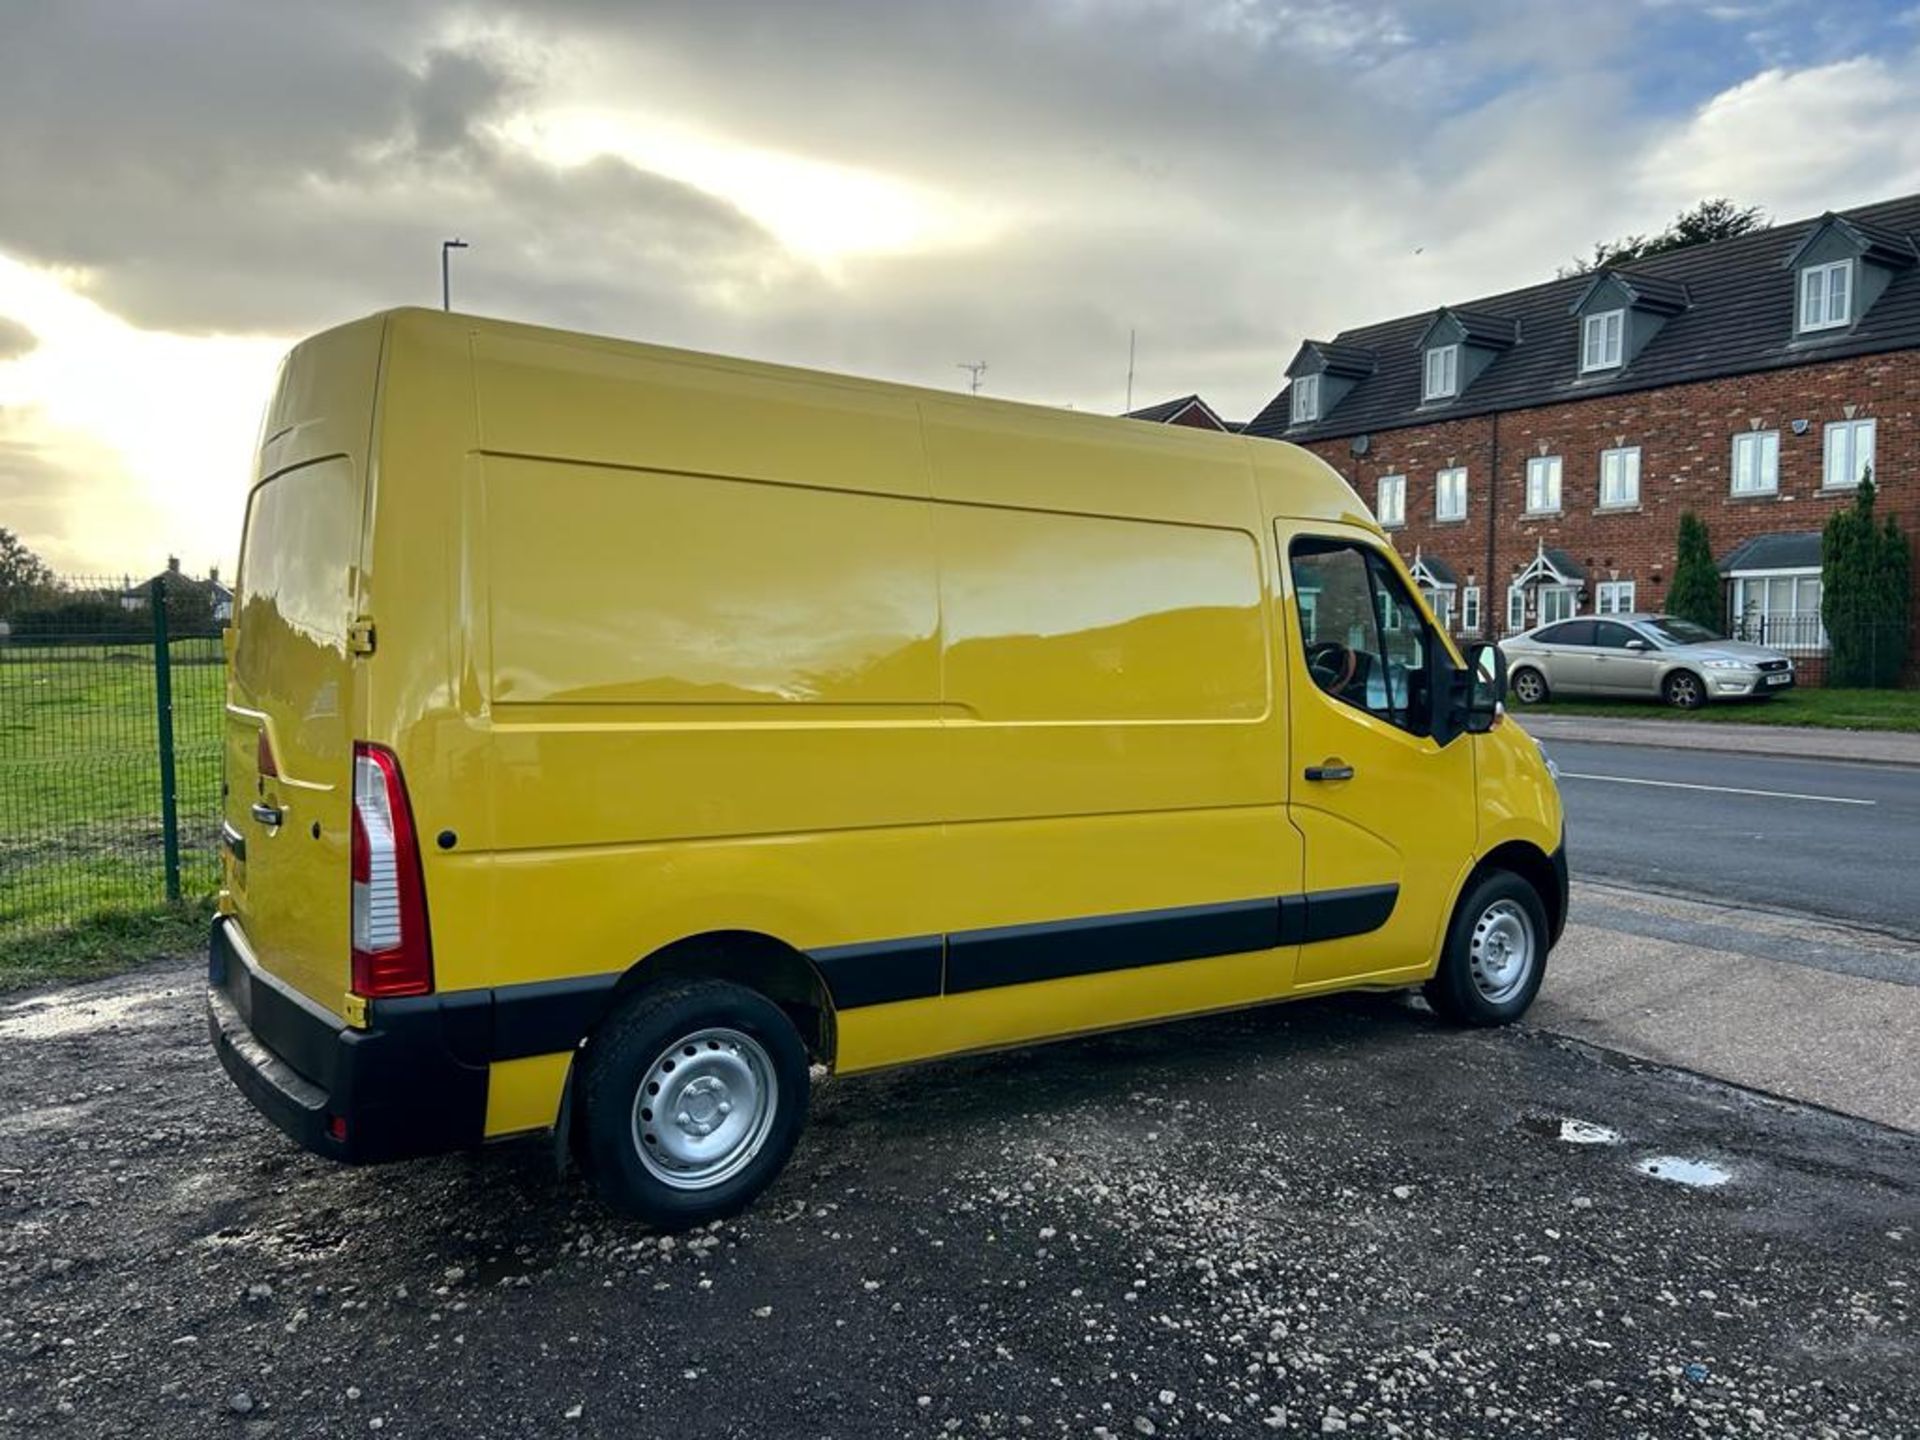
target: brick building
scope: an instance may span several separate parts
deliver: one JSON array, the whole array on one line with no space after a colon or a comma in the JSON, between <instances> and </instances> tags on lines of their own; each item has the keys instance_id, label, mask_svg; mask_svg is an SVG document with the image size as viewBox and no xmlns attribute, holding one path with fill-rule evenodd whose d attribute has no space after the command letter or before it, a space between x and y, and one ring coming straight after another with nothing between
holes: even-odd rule
<instances>
[{"instance_id":1,"label":"brick building","mask_svg":"<svg viewBox=\"0 0 1920 1440\"><path fill-rule=\"evenodd\" d=\"M1868 465L1882 502L1911 534L1920 516L1920 195L1808 220L1352 330L1300 346L1278 396L1247 426L1247 433L1300 442L1343 472L1389 530L1436 610L1457 634L1494 638L1566 615L1662 609L1672 573L1679 516L1689 508L1704 520L1726 584L1729 628L1812 655L1821 651L1818 533L1835 507L1849 504Z\"/></svg>"},{"instance_id":2,"label":"brick building","mask_svg":"<svg viewBox=\"0 0 1920 1440\"><path fill-rule=\"evenodd\" d=\"M1236 428L1224 420L1197 394L1191 394L1126 412L1121 418L1131 418L1150 422L1221 431L1228 431Z\"/></svg>"}]
</instances>

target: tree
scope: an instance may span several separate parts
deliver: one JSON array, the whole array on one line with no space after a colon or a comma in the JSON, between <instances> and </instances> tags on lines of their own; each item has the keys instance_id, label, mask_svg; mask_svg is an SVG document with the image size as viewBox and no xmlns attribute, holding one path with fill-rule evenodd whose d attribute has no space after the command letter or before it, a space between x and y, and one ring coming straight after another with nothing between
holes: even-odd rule
<instances>
[{"instance_id":1,"label":"tree","mask_svg":"<svg viewBox=\"0 0 1920 1440\"><path fill-rule=\"evenodd\" d=\"M1692 246L1742 235L1765 226L1769 218L1759 206L1738 207L1725 197L1708 198L1679 213L1664 231L1652 236L1637 234L1595 244L1591 259L1576 259L1557 272L1561 278L1588 273L1610 266L1621 265Z\"/></svg>"},{"instance_id":2,"label":"tree","mask_svg":"<svg viewBox=\"0 0 1920 1440\"><path fill-rule=\"evenodd\" d=\"M1887 688L1897 685L1906 660L1910 595L1911 558L1909 542L1890 515L1882 524L1875 516L1876 490L1870 468L1864 472L1853 506L1830 515L1822 535L1822 617L1829 644L1827 680L1831 685Z\"/></svg>"},{"instance_id":3,"label":"tree","mask_svg":"<svg viewBox=\"0 0 1920 1440\"><path fill-rule=\"evenodd\" d=\"M49 566L10 530L0 527L0 617L9 614L28 598L53 587L55 578Z\"/></svg>"},{"instance_id":4,"label":"tree","mask_svg":"<svg viewBox=\"0 0 1920 1440\"><path fill-rule=\"evenodd\" d=\"M1670 613L1701 625L1717 634L1726 630L1722 580L1712 554L1706 523L1691 511L1685 511L1680 518L1677 542L1677 558L1669 590L1667 608Z\"/></svg>"}]
</instances>

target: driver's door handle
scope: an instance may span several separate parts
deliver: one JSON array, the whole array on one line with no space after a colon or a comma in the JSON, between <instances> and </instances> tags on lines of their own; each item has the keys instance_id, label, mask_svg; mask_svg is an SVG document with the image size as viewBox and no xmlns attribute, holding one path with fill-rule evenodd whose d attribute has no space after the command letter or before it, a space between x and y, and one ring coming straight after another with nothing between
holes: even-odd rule
<instances>
[{"instance_id":1,"label":"driver's door handle","mask_svg":"<svg viewBox=\"0 0 1920 1440\"><path fill-rule=\"evenodd\" d=\"M1342 781L1353 779L1355 772L1353 765L1334 762L1306 767L1304 774L1305 779L1312 782Z\"/></svg>"}]
</instances>

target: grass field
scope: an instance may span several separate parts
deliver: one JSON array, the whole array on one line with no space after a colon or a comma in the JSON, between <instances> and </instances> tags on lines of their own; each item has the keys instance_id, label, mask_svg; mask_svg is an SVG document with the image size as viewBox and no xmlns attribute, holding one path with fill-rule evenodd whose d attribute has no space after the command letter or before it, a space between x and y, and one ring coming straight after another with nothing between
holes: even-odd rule
<instances>
[{"instance_id":1,"label":"grass field","mask_svg":"<svg viewBox=\"0 0 1920 1440\"><path fill-rule=\"evenodd\" d=\"M1730 723L1866 730L1920 732L1920 690L1825 689L1809 687L1757 702L1710 704L1697 711L1686 712L1647 702L1598 700L1553 702L1535 706L1513 706L1517 715L1535 714L1669 720L1678 723Z\"/></svg>"},{"instance_id":2,"label":"grass field","mask_svg":"<svg viewBox=\"0 0 1920 1440\"><path fill-rule=\"evenodd\" d=\"M83 968L108 964L111 953L175 934L183 911L165 904L160 777L151 646L94 646L0 651L0 989L54 963L31 958L58 948L66 960ZM210 896L217 882L218 796L224 677L218 640L193 638L171 645L182 891L190 902Z\"/></svg>"}]
</instances>

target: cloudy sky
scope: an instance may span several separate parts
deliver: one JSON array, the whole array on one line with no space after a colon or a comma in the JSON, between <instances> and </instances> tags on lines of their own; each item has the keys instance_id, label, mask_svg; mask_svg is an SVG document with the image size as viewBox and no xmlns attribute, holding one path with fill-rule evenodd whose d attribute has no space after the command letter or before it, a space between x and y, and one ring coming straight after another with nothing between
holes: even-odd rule
<instances>
[{"instance_id":1,"label":"cloudy sky","mask_svg":"<svg viewBox=\"0 0 1920 1440\"><path fill-rule=\"evenodd\" d=\"M298 335L394 303L438 303L438 242L457 233L456 306L476 312L948 387L967 383L958 362L985 359L990 393L1113 412L1123 405L1128 329L1139 330L1137 404L1196 389L1232 418L1268 399L1300 338L1537 280L1598 239L1650 229L1710 193L1764 206L1781 221L1920 189L1920 5L1798 0L1351 0L549 0L521 5L394 0L0 0L0 518L63 570L151 572L172 550L194 569L232 561L258 413L278 355Z\"/></svg>"}]
</instances>

